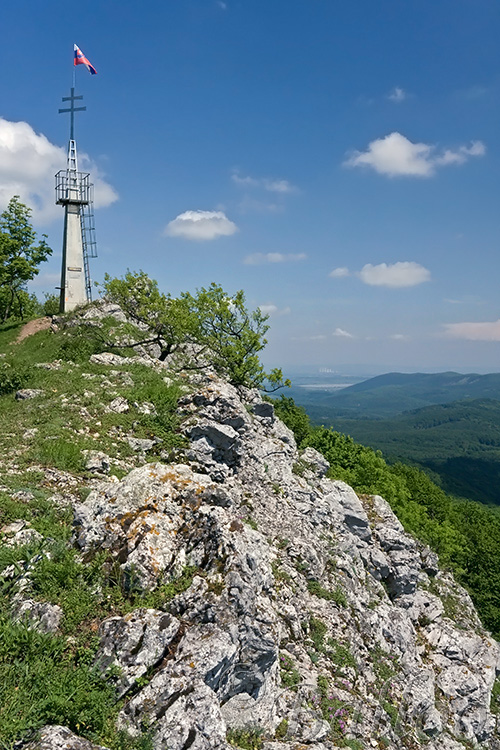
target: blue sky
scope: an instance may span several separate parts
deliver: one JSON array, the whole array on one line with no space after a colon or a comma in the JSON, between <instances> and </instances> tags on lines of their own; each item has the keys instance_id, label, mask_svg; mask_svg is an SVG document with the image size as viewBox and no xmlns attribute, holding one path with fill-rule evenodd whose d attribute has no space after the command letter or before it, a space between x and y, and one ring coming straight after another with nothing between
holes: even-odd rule
<instances>
[{"instance_id":1,"label":"blue sky","mask_svg":"<svg viewBox=\"0 0 500 750\"><path fill-rule=\"evenodd\" d=\"M33 207L36 228L47 233L54 252L32 290L53 292L60 271L63 209L54 205L53 174L64 166L69 118L56 113L71 86L73 42L78 44L99 72L92 77L82 65L76 69L76 88L88 110L77 117L76 131L81 169L91 171L96 187L96 223L99 257L91 263L94 279L142 268L173 294L218 282L229 292L244 288L250 308L261 306L272 316L265 362L291 370L302 365L400 370L498 371L500 345L498 180L500 161L499 111L500 107L500 10L497 0L223 0L115 1L81 4L47 0L17 0L0 8L2 76L0 83L0 210L16 192Z\"/></svg>"}]
</instances>

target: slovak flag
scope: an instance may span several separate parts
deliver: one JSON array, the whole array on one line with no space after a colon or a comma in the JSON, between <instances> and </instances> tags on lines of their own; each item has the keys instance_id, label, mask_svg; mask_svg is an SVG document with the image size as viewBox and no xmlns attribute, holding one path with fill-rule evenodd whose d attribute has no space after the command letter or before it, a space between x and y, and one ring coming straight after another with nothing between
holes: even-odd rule
<instances>
[{"instance_id":1,"label":"slovak flag","mask_svg":"<svg viewBox=\"0 0 500 750\"><path fill-rule=\"evenodd\" d=\"M82 52L79 47L75 43L74 48L74 66L81 64L84 64L87 68L89 72L93 75L97 74L97 71L87 58Z\"/></svg>"}]
</instances>

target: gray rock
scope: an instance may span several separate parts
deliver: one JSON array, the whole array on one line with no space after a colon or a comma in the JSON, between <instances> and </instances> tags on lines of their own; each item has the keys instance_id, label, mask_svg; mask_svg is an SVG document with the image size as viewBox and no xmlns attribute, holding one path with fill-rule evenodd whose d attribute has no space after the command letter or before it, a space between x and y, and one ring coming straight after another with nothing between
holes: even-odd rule
<instances>
[{"instance_id":1,"label":"gray rock","mask_svg":"<svg viewBox=\"0 0 500 750\"><path fill-rule=\"evenodd\" d=\"M146 438L140 439L142 438L127 437L127 441L132 450L139 452L146 452L152 449L155 444L155 440L147 439Z\"/></svg>"},{"instance_id":2,"label":"gray rock","mask_svg":"<svg viewBox=\"0 0 500 750\"><path fill-rule=\"evenodd\" d=\"M79 737L71 732L66 726L46 726L41 729L39 734L39 738L22 747L26 750L108 750L103 746L94 744L83 738Z\"/></svg>"},{"instance_id":3,"label":"gray rock","mask_svg":"<svg viewBox=\"0 0 500 750\"><path fill-rule=\"evenodd\" d=\"M326 475L327 472L330 467L329 463L318 451L311 447L307 447L301 454L301 458L308 466L316 477L320 478Z\"/></svg>"},{"instance_id":4,"label":"gray rock","mask_svg":"<svg viewBox=\"0 0 500 750\"><path fill-rule=\"evenodd\" d=\"M54 633L58 631L63 614L63 610L57 605L46 602L38 602L32 599L24 599L18 596L15 600L12 612L13 618L17 621L22 621L27 622L29 626L41 632L48 633Z\"/></svg>"},{"instance_id":5,"label":"gray rock","mask_svg":"<svg viewBox=\"0 0 500 750\"><path fill-rule=\"evenodd\" d=\"M34 399L44 394L44 391L40 389L21 389L15 392L15 399L19 401L22 400Z\"/></svg>"},{"instance_id":6,"label":"gray rock","mask_svg":"<svg viewBox=\"0 0 500 750\"><path fill-rule=\"evenodd\" d=\"M270 420L271 422L274 421L274 408L272 404L268 402L262 401L253 404L252 409L253 414L257 417Z\"/></svg>"},{"instance_id":7,"label":"gray rock","mask_svg":"<svg viewBox=\"0 0 500 750\"><path fill-rule=\"evenodd\" d=\"M109 405L105 407L105 411L107 412L124 413L129 411L129 406L128 401L123 397L119 396L113 399Z\"/></svg>"},{"instance_id":8,"label":"gray rock","mask_svg":"<svg viewBox=\"0 0 500 750\"><path fill-rule=\"evenodd\" d=\"M88 471L107 474L110 471L111 459L108 455L100 451L95 451L91 450L85 452L87 456L85 467Z\"/></svg>"},{"instance_id":9,"label":"gray rock","mask_svg":"<svg viewBox=\"0 0 500 750\"><path fill-rule=\"evenodd\" d=\"M148 669L155 666L164 658L171 643L179 631L180 621L168 614L154 609L139 609L124 617L115 617L102 621L99 630L100 644L96 656L95 663L104 675L112 667L117 667L119 671L118 677L114 679L119 697L123 696Z\"/></svg>"},{"instance_id":10,"label":"gray rock","mask_svg":"<svg viewBox=\"0 0 500 750\"><path fill-rule=\"evenodd\" d=\"M1 541L4 546L13 547L27 545L36 542L40 542L43 540L43 536L33 528L31 528L31 524L25 520L18 520L2 527L0 530Z\"/></svg>"},{"instance_id":11,"label":"gray rock","mask_svg":"<svg viewBox=\"0 0 500 750\"><path fill-rule=\"evenodd\" d=\"M362 540L367 541L371 538L371 532L368 517L361 502L355 492L346 484L342 482L336 482L336 487L338 491L338 499L344 511L344 522L350 531Z\"/></svg>"}]
</instances>

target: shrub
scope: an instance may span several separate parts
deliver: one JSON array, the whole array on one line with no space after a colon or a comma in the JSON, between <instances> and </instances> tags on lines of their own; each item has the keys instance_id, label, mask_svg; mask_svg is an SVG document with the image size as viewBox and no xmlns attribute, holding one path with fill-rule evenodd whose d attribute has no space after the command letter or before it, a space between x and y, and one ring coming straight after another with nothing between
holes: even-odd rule
<instances>
[{"instance_id":1,"label":"shrub","mask_svg":"<svg viewBox=\"0 0 500 750\"><path fill-rule=\"evenodd\" d=\"M0 396L12 393L26 386L29 380L31 373L30 367L20 364L15 365L8 362L0 362Z\"/></svg>"}]
</instances>

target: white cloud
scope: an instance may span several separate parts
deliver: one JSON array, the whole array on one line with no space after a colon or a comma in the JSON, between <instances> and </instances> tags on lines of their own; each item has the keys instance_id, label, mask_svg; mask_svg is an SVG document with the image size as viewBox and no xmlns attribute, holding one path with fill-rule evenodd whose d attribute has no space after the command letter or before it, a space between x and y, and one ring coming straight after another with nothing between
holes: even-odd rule
<instances>
[{"instance_id":1,"label":"white cloud","mask_svg":"<svg viewBox=\"0 0 500 750\"><path fill-rule=\"evenodd\" d=\"M189 210L184 212L168 223L164 231L165 236L180 237L186 239L199 241L212 240L218 237L231 235L238 231L238 227L231 221L227 217L223 211L215 211Z\"/></svg>"},{"instance_id":2,"label":"white cloud","mask_svg":"<svg viewBox=\"0 0 500 750\"><path fill-rule=\"evenodd\" d=\"M350 275L350 270L346 267L338 267L330 272L329 276L333 278L341 278L346 277Z\"/></svg>"},{"instance_id":3,"label":"white cloud","mask_svg":"<svg viewBox=\"0 0 500 750\"><path fill-rule=\"evenodd\" d=\"M395 103L399 103L405 100L408 96L406 92L400 87L396 87L388 94L387 98Z\"/></svg>"},{"instance_id":4,"label":"white cloud","mask_svg":"<svg viewBox=\"0 0 500 750\"><path fill-rule=\"evenodd\" d=\"M337 337L350 338L355 338L352 334L341 328L337 327L333 333L332 335Z\"/></svg>"},{"instance_id":5,"label":"white cloud","mask_svg":"<svg viewBox=\"0 0 500 750\"><path fill-rule=\"evenodd\" d=\"M280 309L274 303L259 305L260 311L265 315L274 316L278 316L287 315L291 313L291 308L287 306L287 307Z\"/></svg>"},{"instance_id":6,"label":"white cloud","mask_svg":"<svg viewBox=\"0 0 500 750\"><path fill-rule=\"evenodd\" d=\"M33 219L35 223L47 223L63 216L61 207L55 204L54 181L55 173L66 167L66 150L51 143L43 134L37 134L27 122L11 122L0 117L0 210L4 210L13 195L19 195L22 201L33 209ZM108 206L119 198L117 193L86 154L79 154L79 167L81 171L91 172L91 179L95 186L95 202L96 208Z\"/></svg>"},{"instance_id":7,"label":"white cloud","mask_svg":"<svg viewBox=\"0 0 500 750\"><path fill-rule=\"evenodd\" d=\"M306 259L307 255L303 253L295 254L269 253L254 253L244 258L243 263L249 265L272 264L276 263L295 262L301 261Z\"/></svg>"},{"instance_id":8,"label":"white cloud","mask_svg":"<svg viewBox=\"0 0 500 750\"><path fill-rule=\"evenodd\" d=\"M462 146L455 150L447 149L440 153L436 153L436 146L423 143L413 143L399 132L394 132L384 137L372 141L365 152L356 151L344 162L344 166L353 167L368 167L373 169L377 172L391 177L402 176L431 177L435 173L436 167L454 164L462 164L471 157L485 155L486 149L482 141L473 141L470 146Z\"/></svg>"},{"instance_id":9,"label":"white cloud","mask_svg":"<svg viewBox=\"0 0 500 750\"><path fill-rule=\"evenodd\" d=\"M310 336L310 340L315 341L319 341L327 339L327 336L323 334L317 334L319 335L314 335Z\"/></svg>"},{"instance_id":10,"label":"white cloud","mask_svg":"<svg viewBox=\"0 0 500 750\"><path fill-rule=\"evenodd\" d=\"M418 263L408 262L397 262L393 264L382 263L377 265L366 264L357 275L363 283L373 286L383 286L395 288L414 286L430 280L431 276L430 271Z\"/></svg>"},{"instance_id":11,"label":"white cloud","mask_svg":"<svg viewBox=\"0 0 500 750\"><path fill-rule=\"evenodd\" d=\"M470 340L485 341L500 341L500 319L492 322L468 322L449 324L445 325L446 334L454 338Z\"/></svg>"},{"instance_id":12,"label":"white cloud","mask_svg":"<svg viewBox=\"0 0 500 750\"><path fill-rule=\"evenodd\" d=\"M410 337L404 334L394 334L389 337L392 339L398 341L408 341Z\"/></svg>"},{"instance_id":13,"label":"white cloud","mask_svg":"<svg viewBox=\"0 0 500 750\"><path fill-rule=\"evenodd\" d=\"M240 176L238 172L234 171L231 176L232 181L236 184L243 187L250 187L261 188L270 192L284 194L297 192L297 188L287 180L283 179L257 178L248 176L244 177Z\"/></svg>"}]
</instances>

